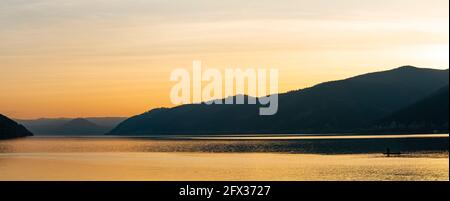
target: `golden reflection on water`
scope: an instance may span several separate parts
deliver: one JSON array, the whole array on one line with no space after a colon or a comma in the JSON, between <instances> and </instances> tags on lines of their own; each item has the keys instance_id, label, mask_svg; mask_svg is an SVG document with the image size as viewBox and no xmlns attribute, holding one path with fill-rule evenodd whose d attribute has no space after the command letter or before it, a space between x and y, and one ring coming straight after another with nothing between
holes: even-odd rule
<instances>
[{"instance_id":1,"label":"golden reflection on water","mask_svg":"<svg viewBox=\"0 0 450 201\"><path fill-rule=\"evenodd\" d=\"M154 180L158 181L171 180L230 180L234 181L241 180L270 180L277 181L292 180L296 181L315 180L337 181L350 180L449 180L449 159L444 157L426 158L403 157L397 158L388 158L377 155L321 155L299 154L249 153L38 153L0 154L0 180Z\"/></svg>"},{"instance_id":2,"label":"golden reflection on water","mask_svg":"<svg viewBox=\"0 0 450 201\"><path fill-rule=\"evenodd\" d=\"M194 181L203 180L237 181L242 180L304 181L313 180L328 181L361 180L387 180L392 181L403 180L449 180L449 163L448 152L434 152L426 154L408 154L402 157L385 157L380 153L360 154L318 154L298 153L294 154L285 152L286 147L291 148L304 145L289 141L205 141L122 139L48 138L28 138L16 140L0 141L0 180L151 180L155 181L180 180ZM223 152L223 147L236 149Z\"/></svg>"}]
</instances>

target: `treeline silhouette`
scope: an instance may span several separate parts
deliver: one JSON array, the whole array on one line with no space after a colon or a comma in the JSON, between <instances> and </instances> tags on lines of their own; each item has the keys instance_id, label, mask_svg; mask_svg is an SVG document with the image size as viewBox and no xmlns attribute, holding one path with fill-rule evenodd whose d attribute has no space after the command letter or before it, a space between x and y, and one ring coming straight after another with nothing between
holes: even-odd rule
<instances>
[{"instance_id":1,"label":"treeline silhouette","mask_svg":"<svg viewBox=\"0 0 450 201\"><path fill-rule=\"evenodd\" d=\"M113 135L181 134L239 134L251 133L258 134L269 133L273 134L282 133L328 133L369 132L392 133L400 132L411 133L448 132L448 95L449 71L405 66L391 70L366 74L342 80L323 83L309 88L293 91L279 95L279 109L277 114L272 116L259 116L258 110L261 105L217 105L195 104L184 105L172 108L160 108L129 118L120 124L108 134Z\"/></svg>"}]
</instances>

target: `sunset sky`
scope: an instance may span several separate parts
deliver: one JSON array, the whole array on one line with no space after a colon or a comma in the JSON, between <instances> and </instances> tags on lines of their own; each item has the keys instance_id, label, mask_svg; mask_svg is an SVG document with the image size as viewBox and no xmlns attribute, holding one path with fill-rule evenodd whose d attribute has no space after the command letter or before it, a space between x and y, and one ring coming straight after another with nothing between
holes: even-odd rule
<instances>
[{"instance_id":1,"label":"sunset sky","mask_svg":"<svg viewBox=\"0 0 450 201\"><path fill-rule=\"evenodd\" d=\"M0 113L15 118L115 116L129 116L142 113L155 107L172 106L169 100L169 92L174 83L169 80L170 73L173 69L182 67L191 69L193 60L201 60L206 67L225 68L235 67L246 68L278 68L280 76L279 84L281 92L307 87L325 81L340 79L368 72L390 69L405 65L443 69L449 68L449 0L443 0L70 0L1 0L0 8Z\"/></svg>"}]
</instances>

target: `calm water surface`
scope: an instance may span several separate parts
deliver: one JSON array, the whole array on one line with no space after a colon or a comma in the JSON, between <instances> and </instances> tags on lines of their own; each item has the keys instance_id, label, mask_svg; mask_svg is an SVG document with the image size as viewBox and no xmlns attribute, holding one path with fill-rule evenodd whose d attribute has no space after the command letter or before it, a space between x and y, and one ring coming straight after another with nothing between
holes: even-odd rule
<instances>
[{"instance_id":1,"label":"calm water surface","mask_svg":"<svg viewBox=\"0 0 450 201\"><path fill-rule=\"evenodd\" d=\"M295 180L444 180L449 181L448 135L438 135L342 136L330 135L316 136L286 135L260 136L256 135L244 136L185 136L134 138L112 137L80 137L76 138L64 137L33 137L14 140L0 141L0 180L190 180ZM403 152L399 157L384 157L383 153L387 148L394 152Z\"/></svg>"}]
</instances>

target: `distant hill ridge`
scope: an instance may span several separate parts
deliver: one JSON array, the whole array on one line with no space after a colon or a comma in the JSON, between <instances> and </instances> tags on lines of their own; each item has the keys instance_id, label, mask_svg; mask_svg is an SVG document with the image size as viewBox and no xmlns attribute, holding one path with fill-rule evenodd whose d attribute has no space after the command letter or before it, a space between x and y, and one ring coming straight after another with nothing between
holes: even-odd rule
<instances>
[{"instance_id":1,"label":"distant hill ridge","mask_svg":"<svg viewBox=\"0 0 450 201\"><path fill-rule=\"evenodd\" d=\"M17 120L29 129L36 135L53 135L57 136L72 135L102 135L113 129L116 126L122 121L127 118L121 117L90 117L88 118L74 118L76 119L68 118L45 118L30 120Z\"/></svg>"},{"instance_id":2,"label":"distant hill ridge","mask_svg":"<svg viewBox=\"0 0 450 201\"><path fill-rule=\"evenodd\" d=\"M77 118L70 121L64 124L55 130L56 134L57 133L68 135L86 135L87 133L92 135L93 134L99 134L99 135L103 134L108 131L108 129L97 125L85 119L81 118Z\"/></svg>"},{"instance_id":3,"label":"distant hill ridge","mask_svg":"<svg viewBox=\"0 0 450 201\"><path fill-rule=\"evenodd\" d=\"M429 96L437 90L448 85L449 81L448 69L444 70L429 69L410 66L405 66L391 70L366 74L342 80L327 82L305 89L293 91L279 95L279 109L277 114L272 116L258 116L258 105L217 105L195 104L184 105L172 108L166 108L156 109L127 119L110 132L111 135L177 134L254 133L332 133L350 132L364 128L371 127L382 119Z\"/></svg>"}]
</instances>

